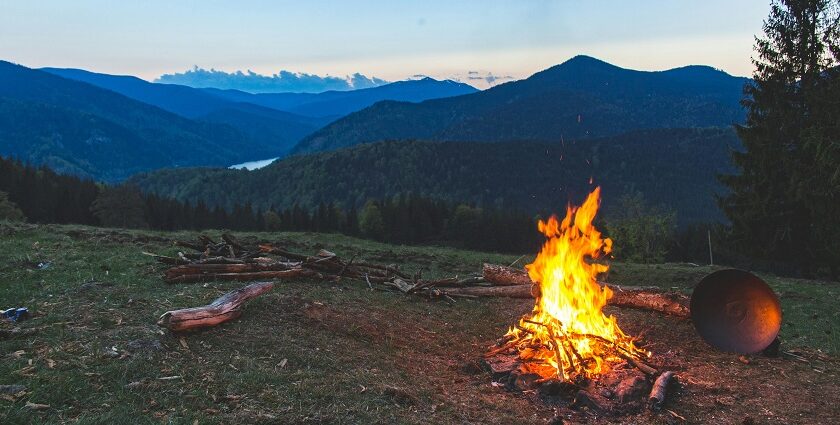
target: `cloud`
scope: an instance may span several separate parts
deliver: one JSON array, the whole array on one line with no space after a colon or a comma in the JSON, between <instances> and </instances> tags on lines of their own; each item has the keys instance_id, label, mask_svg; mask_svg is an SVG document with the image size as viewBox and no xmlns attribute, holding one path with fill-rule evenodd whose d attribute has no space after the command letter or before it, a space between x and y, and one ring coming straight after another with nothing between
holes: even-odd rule
<instances>
[{"instance_id":1,"label":"cloud","mask_svg":"<svg viewBox=\"0 0 840 425\"><path fill-rule=\"evenodd\" d=\"M230 73L213 69L207 70L196 66L184 72L162 75L154 82L184 85L201 88L210 87L222 89L235 89L255 93L278 92L305 92L314 93L332 90L349 90L379 86L389 82L375 77L370 77L357 73L344 77L326 76L282 70L275 74L269 75L258 74L251 71L238 71Z\"/></svg>"},{"instance_id":2,"label":"cloud","mask_svg":"<svg viewBox=\"0 0 840 425\"><path fill-rule=\"evenodd\" d=\"M473 70L467 72L467 80L480 80L485 82L490 86L492 86L502 82L515 79L514 77L509 75L499 76L494 75L492 72L483 73L478 71L471 71Z\"/></svg>"}]
</instances>

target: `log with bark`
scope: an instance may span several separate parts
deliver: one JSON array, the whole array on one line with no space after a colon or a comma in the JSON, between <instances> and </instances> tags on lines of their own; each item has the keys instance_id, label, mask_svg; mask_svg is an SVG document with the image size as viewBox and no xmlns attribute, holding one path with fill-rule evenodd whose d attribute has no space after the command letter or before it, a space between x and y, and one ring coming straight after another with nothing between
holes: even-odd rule
<instances>
[{"instance_id":1,"label":"log with bark","mask_svg":"<svg viewBox=\"0 0 840 425\"><path fill-rule=\"evenodd\" d=\"M659 375L655 381L650 394L648 405L651 410L659 410L664 403L667 393L667 388L674 378L674 373L670 371L665 371Z\"/></svg>"},{"instance_id":2,"label":"log with bark","mask_svg":"<svg viewBox=\"0 0 840 425\"><path fill-rule=\"evenodd\" d=\"M528 285L532 284L532 281L528 275L524 270L514 268L506 266L484 263L482 270L482 276L486 281L499 286Z\"/></svg>"},{"instance_id":3,"label":"log with bark","mask_svg":"<svg viewBox=\"0 0 840 425\"><path fill-rule=\"evenodd\" d=\"M257 282L237 290L232 291L225 294L206 306L169 311L163 314L157 324L172 331L182 331L205 327L210 327L237 318L241 315L241 307L244 302L261 295L273 289L274 282Z\"/></svg>"}]
</instances>

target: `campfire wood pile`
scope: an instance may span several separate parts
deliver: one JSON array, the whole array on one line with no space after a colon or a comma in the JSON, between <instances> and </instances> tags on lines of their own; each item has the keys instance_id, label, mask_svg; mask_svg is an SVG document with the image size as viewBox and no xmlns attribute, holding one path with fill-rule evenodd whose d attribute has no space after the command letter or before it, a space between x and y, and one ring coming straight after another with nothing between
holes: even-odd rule
<instances>
[{"instance_id":1,"label":"campfire wood pile","mask_svg":"<svg viewBox=\"0 0 840 425\"><path fill-rule=\"evenodd\" d=\"M502 386L511 391L521 391L532 395L544 403L577 410L584 409L596 415L618 416L636 413L647 408L654 410L661 409L671 388L676 384L676 377L672 371L662 371L651 365L628 356L624 361L615 365L606 373L593 380L580 377L570 381L552 378L543 378L537 371L540 365L523 361L515 350L502 339L497 343L497 347L485 354L484 363L487 369L492 373L494 386Z\"/></svg>"},{"instance_id":2,"label":"campfire wood pile","mask_svg":"<svg viewBox=\"0 0 840 425\"><path fill-rule=\"evenodd\" d=\"M446 299L452 302L457 298L498 297L533 298L540 288L532 283L525 270L501 265L484 264L481 272L467 276L425 280L419 272L412 274L403 271L396 265L377 264L353 258L346 260L331 252L323 249L312 255L297 253L266 243L251 247L243 246L232 234L223 234L220 242L203 235L195 242L174 241L174 245L192 251L178 252L177 256L167 256L144 252L159 262L172 266L164 272L164 281L171 284L216 281L254 281L306 277L335 282L346 278L364 282L369 289L388 290L409 294ZM688 298L680 293L662 292L656 288L620 286L603 283L613 290L615 296L608 302L612 305L656 311L681 317L689 317Z\"/></svg>"},{"instance_id":3,"label":"campfire wood pile","mask_svg":"<svg viewBox=\"0 0 840 425\"><path fill-rule=\"evenodd\" d=\"M368 288L442 299L455 303L455 298L499 297L534 298L540 293L539 285L533 283L525 270L502 265L484 264L480 273L467 276L425 280L419 272L411 274L394 265L372 263L353 257L347 260L332 252L323 249L312 255L300 254L268 243L245 247L231 234L223 234L220 242L201 235L196 242L174 241L174 245L186 249L173 256L144 253L169 266L164 273L164 281L171 284L216 281L256 281L246 287L227 293L208 305L169 311L162 315L157 324L173 331L182 331L211 326L239 317L243 302L272 290L275 284L264 280L307 278L335 282L350 278L364 283ZM597 380L566 381L542 378L502 340L497 347L485 355L486 366L493 374L495 381L511 389L536 391L544 400L569 403L572 408L585 408L595 412L617 414L637 410L645 406L658 409L662 404L668 384L674 380L672 372L662 372L630 355ZM649 310L684 318L689 317L688 298L682 294L663 292L655 288L619 286L598 282L611 288L614 294L607 304Z\"/></svg>"}]
</instances>

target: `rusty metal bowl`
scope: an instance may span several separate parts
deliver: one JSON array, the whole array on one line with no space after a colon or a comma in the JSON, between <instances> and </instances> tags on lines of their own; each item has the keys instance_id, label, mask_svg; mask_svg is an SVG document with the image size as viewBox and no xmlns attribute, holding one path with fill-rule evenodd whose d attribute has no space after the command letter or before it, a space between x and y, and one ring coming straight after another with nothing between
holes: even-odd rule
<instances>
[{"instance_id":1,"label":"rusty metal bowl","mask_svg":"<svg viewBox=\"0 0 840 425\"><path fill-rule=\"evenodd\" d=\"M697 285L692 294L690 304L691 317L697 331L704 340L714 347L723 351L745 354L760 352L769 346L775 339L781 327L782 313L779 299L768 285L758 277L746 271L734 269L727 269L714 272L703 278Z\"/></svg>"}]
</instances>

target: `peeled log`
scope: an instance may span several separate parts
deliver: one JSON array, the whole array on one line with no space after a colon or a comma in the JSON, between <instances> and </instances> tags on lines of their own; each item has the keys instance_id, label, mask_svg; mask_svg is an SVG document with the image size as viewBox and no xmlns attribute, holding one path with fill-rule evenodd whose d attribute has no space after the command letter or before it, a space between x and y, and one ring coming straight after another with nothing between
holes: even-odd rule
<instances>
[{"instance_id":1,"label":"peeled log","mask_svg":"<svg viewBox=\"0 0 840 425\"><path fill-rule=\"evenodd\" d=\"M526 271L506 266L484 263L482 273L484 280L499 286L524 285L530 285L532 282Z\"/></svg>"},{"instance_id":2,"label":"peeled log","mask_svg":"<svg viewBox=\"0 0 840 425\"><path fill-rule=\"evenodd\" d=\"M240 306L250 299L261 295L273 289L274 282L258 282L225 294L206 306L169 311L161 316L157 324L162 327L166 327L171 331L181 331L205 327L211 327L232 319L238 318L241 314Z\"/></svg>"}]
</instances>

